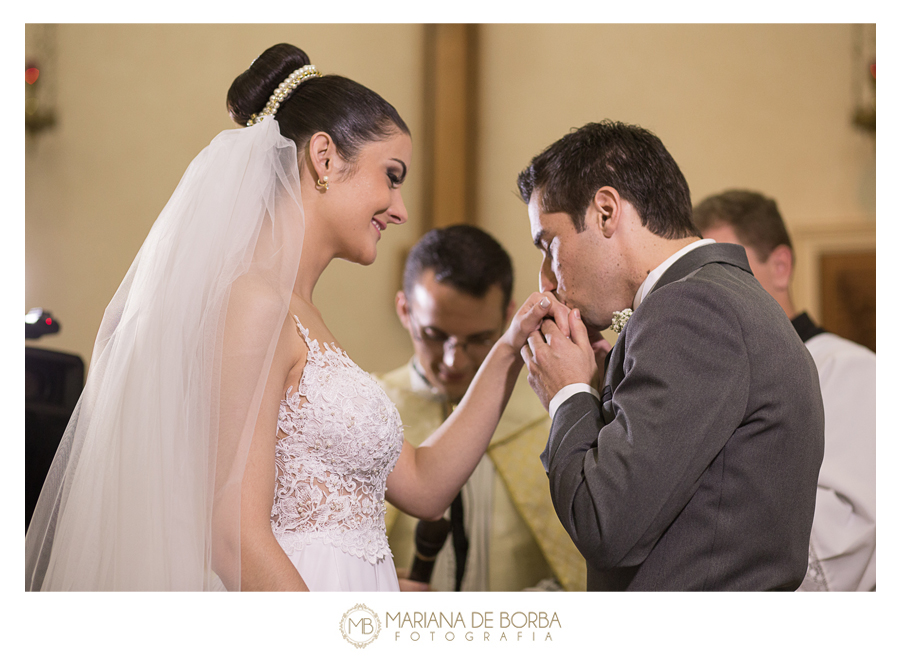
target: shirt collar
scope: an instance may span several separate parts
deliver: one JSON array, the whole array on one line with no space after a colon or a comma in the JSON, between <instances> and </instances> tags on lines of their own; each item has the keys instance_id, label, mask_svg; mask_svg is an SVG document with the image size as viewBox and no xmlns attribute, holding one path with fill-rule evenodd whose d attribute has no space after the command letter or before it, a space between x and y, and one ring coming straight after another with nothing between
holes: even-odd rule
<instances>
[{"instance_id":1,"label":"shirt collar","mask_svg":"<svg viewBox=\"0 0 900 658\"><path fill-rule=\"evenodd\" d=\"M695 249L702 246L715 243L714 239L701 239L689 244L672 255L651 271L639 287L634 298L632 310L636 310L640 304L669 267L686 254Z\"/></svg>"},{"instance_id":2,"label":"shirt collar","mask_svg":"<svg viewBox=\"0 0 900 658\"><path fill-rule=\"evenodd\" d=\"M815 324L805 311L792 319L792 324L799 336L801 340L805 343L813 337L822 333L826 333L823 328Z\"/></svg>"}]
</instances>

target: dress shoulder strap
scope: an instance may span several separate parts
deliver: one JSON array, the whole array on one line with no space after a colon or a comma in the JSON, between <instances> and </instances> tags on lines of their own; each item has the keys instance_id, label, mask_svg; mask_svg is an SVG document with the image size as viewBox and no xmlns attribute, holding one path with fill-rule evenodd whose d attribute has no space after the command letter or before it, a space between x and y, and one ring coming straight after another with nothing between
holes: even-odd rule
<instances>
[{"instance_id":1,"label":"dress shoulder strap","mask_svg":"<svg viewBox=\"0 0 900 658\"><path fill-rule=\"evenodd\" d=\"M299 334L304 340L308 348L312 351L318 351L318 341L315 339L310 339L309 334L309 330L303 326L297 315L293 315Z\"/></svg>"},{"instance_id":2,"label":"dress shoulder strap","mask_svg":"<svg viewBox=\"0 0 900 658\"><path fill-rule=\"evenodd\" d=\"M324 355L330 353L335 354L340 359L345 359L352 362L347 354L343 350L333 343L324 342L320 345L318 340L309 336L309 330L303 326L299 319L296 315L291 315L294 319L298 332L305 342L311 354L320 355Z\"/></svg>"}]
</instances>

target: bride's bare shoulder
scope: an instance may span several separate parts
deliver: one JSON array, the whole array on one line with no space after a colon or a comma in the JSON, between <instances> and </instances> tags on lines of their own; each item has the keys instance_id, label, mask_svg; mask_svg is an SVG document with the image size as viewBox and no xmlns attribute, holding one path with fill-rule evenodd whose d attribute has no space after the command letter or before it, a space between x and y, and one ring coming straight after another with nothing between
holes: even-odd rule
<instances>
[{"instance_id":1,"label":"bride's bare shoulder","mask_svg":"<svg viewBox=\"0 0 900 658\"><path fill-rule=\"evenodd\" d=\"M284 318L287 301L283 293L277 290L263 278L252 274L247 274L237 278L232 284L227 300L226 321L228 326L248 328L260 328L266 326L275 329Z\"/></svg>"}]
</instances>

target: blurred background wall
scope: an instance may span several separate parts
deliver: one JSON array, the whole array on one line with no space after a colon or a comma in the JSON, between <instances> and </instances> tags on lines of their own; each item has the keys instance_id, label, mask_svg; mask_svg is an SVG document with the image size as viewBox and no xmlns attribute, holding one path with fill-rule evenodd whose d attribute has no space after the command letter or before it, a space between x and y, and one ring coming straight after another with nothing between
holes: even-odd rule
<instances>
[{"instance_id":1,"label":"blurred background wall","mask_svg":"<svg viewBox=\"0 0 900 658\"><path fill-rule=\"evenodd\" d=\"M25 310L42 305L61 322L61 332L25 344L80 354L87 364L104 309L189 162L219 131L234 127L224 108L229 83L266 47L285 40L304 49L321 71L348 76L374 89L395 105L413 131L414 157L404 194L411 221L384 233L376 263L368 268L337 261L326 271L314 298L335 336L363 368L380 373L404 362L412 350L392 307L406 250L431 226L457 222L475 223L493 233L510 251L517 271L516 295L521 301L536 287L539 259L531 241L525 207L516 195L516 175L534 155L573 127L607 118L640 124L658 134L678 162L690 185L694 202L730 187L754 188L776 199L792 233L798 256L794 301L821 320L823 290L820 260L832 252L870 252L875 263L875 134L852 120L859 107L874 106L874 25L509 25L429 26L417 24L325 25L65 25L26 25L26 59L40 60L43 108L54 111L56 125L25 136Z\"/></svg>"}]
</instances>

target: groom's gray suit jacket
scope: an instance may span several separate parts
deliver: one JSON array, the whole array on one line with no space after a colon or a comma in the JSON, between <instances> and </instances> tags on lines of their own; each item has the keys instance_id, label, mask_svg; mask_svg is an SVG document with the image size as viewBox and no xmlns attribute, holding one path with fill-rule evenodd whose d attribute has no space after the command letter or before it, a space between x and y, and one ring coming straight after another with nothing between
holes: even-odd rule
<instances>
[{"instance_id":1,"label":"groom's gray suit jacket","mask_svg":"<svg viewBox=\"0 0 900 658\"><path fill-rule=\"evenodd\" d=\"M588 590L795 590L805 576L818 473L824 450L824 414L815 364L783 311L753 277L742 246L715 243L694 249L671 266L631 317L608 358L601 403L588 393L575 394L556 411L543 461L548 471L552 499L559 518L588 563Z\"/></svg>"}]
</instances>

